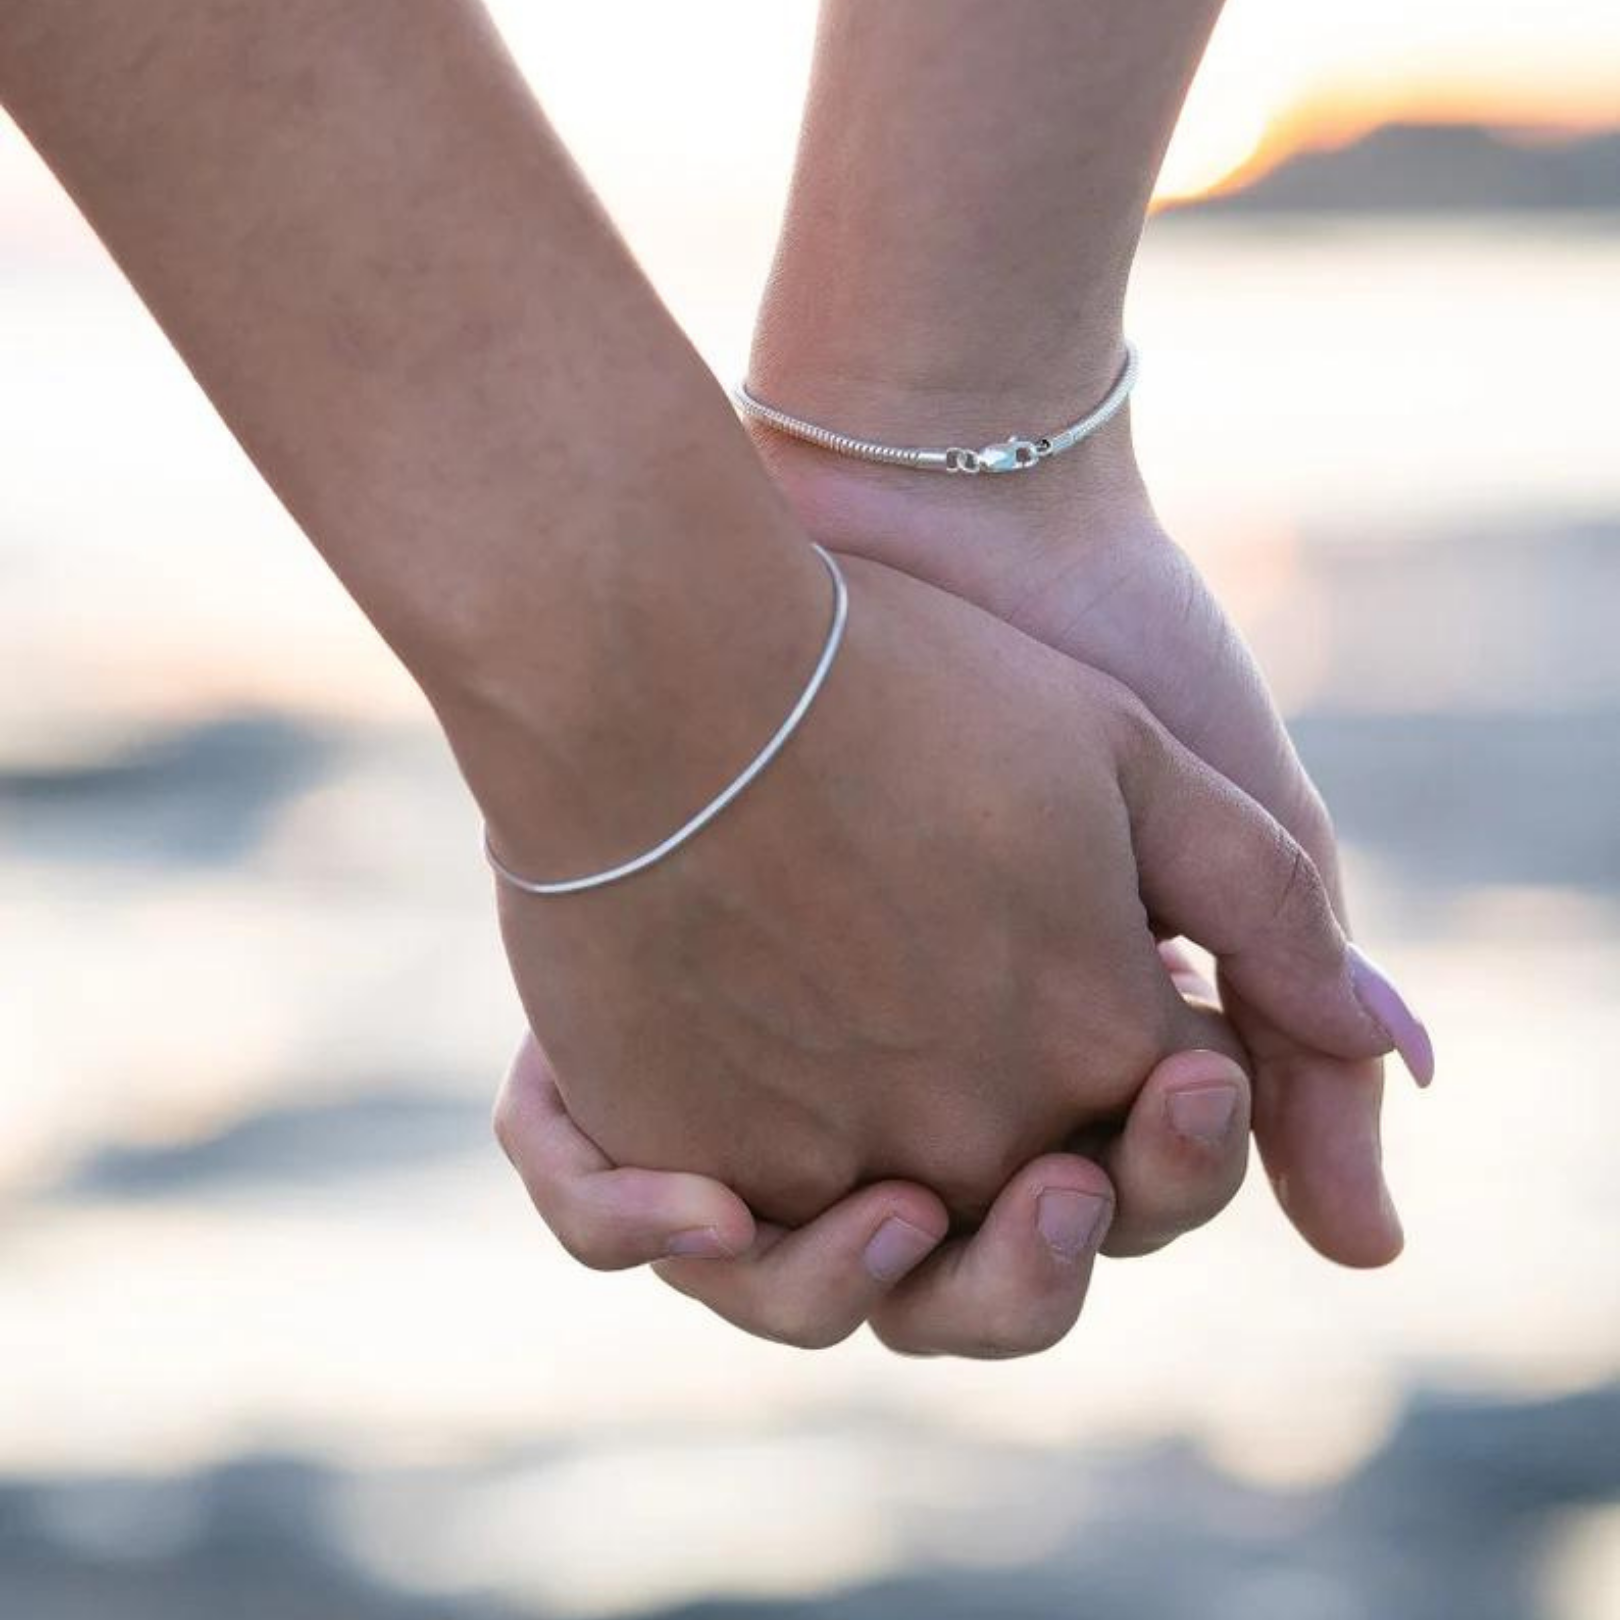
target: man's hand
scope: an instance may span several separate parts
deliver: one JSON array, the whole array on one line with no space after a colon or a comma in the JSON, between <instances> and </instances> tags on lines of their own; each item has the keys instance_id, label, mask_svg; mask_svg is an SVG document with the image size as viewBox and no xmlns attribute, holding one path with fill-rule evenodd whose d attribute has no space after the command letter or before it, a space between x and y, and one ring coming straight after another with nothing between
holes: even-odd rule
<instances>
[{"instance_id":1,"label":"man's hand","mask_svg":"<svg viewBox=\"0 0 1620 1620\"><path fill-rule=\"evenodd\" d=\"M1159 1064L1134 1100L1125 1124L1093 1160L1073 1153L1046 1153L1014 1174L976 1233L947 1238L945 1210L926 1187L892 1180L861 1187L796 1231L756 1220L738 1197L717 1181L696 1175L616 1167L570 1120L542 1052L525 1036L496 1104L496 1132L543 1218L574 1258L597 1269L621 1269L651 1261L662 1279L754 1335L808 1349L835 1345L867 1320L886 1345L902 1353L1004 1358L1050 1349L1072 1329L1085 1302L1095 1256L1105 1236L1151 1248L1212 1218L1235 1192L1245 1169L1249 1108L1247 1077L1231 1059L1209 1050L1180 1053ZM1181 971L1177 982L1196 995L1213 994Z\"/></svg>"}]
</instances>

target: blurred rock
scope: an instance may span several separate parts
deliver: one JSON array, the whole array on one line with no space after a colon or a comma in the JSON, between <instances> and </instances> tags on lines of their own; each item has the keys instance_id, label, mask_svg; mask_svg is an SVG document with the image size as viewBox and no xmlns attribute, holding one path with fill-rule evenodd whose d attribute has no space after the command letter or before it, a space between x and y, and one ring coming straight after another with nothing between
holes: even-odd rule
<instances>
[{"instance_id":1,"label":"blurred rock","mask_svg":"<svg viewBox=\"0 0 1620 1620\"><path fill-rule=\"evenodd\" d=\"M341 1185L363 1175L419 1166L466 1155L487 1155L491 1147L488 1107L408 1087L325 1103L271 1108L234 1122L215 1134L195 1141L107 1147L78 1168L57 1188L57 1198L142 1198L224 1192L247 1187Z\"/></svg>"},{"instance_id":2,"label":"blurred rock","mask_svg":"<svg viewBox=\"0 0 1620 1620\"><path fill-rule=\"evenodd\" d=\"M1385 1448L1339 1485L1294 1495L1230 1481L1183 1447L1148 1449L1104 1461L958 1444L964 1465L983 1473L983 1498L965 1509L981 1516L1014 1515L1056 1493L1075 1506L1077 1528L1052 1550L1018 1567L964 1566L933 1550L908 1573L839 1593L794 1600L712 1600L642 1614L641 1620L1460 1620L1561 1620L1544 1606L1546 1536L1562 1514L1620 1500L1620 1383L1556 1400L1528 1403L1417 1399ZM466 1595L417 1595L380 1582L345 1552L343 1499L372 1495L431 1538L437 1501L548 1465L543 1453L473 1467L356 1474L280 1457L248 1458L207 1473L167 1480L29 1480L0 1487L0 1614L24 1620L386 1620L491 1620L523 1614L568 1614L488 1587L476 1568L461 1572ZM759 1511L791 1511L792 1478L783 1477L783 1500ZM534 1558L543 1564L544 1527L537 1525ZM635 1555L633 1526L627 1526L625 1557Z\"/></svg>"},{"instance_id":3,"label":"blurred rock","mask_svg":"<svg viewBox=\"0 0 1620 1620\"><path fill-rule=\"evenodd\" d=\"M337 751L337 741L286 715L258 713L220 716L130 747L125 753L96 764L60 769L0 768L0 816L8 855L61 860L86 859L137 866L229 866L253 850L289 798L321 777Z\"/></svg>"}]
</instances>

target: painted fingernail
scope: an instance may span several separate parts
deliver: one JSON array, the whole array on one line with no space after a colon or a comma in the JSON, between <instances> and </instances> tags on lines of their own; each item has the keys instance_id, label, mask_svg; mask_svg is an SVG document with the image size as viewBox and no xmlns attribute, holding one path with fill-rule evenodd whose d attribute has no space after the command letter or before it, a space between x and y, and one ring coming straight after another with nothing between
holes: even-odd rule
<instances>
[{"instance_id":1,"label":"painted fingernail","mask_svg":"<svg viewBox=\"0 0 1620 1620\"><path fill-rule=\"evenodd\" d=\"M1427 1029L1411 1010L1388 976L1355 944L1348 947L1353 989L1363 1009L1384 1032L1419 1086L1428 1087L1434 1076L1436 1055Z\"/></svg>"},{"instance_id":2,"label":"painted fingernail","mask_svg":"<svg viewBox=\"0 0 1620 1620\"><path fill-rule=\"evenodd\" d=\"M1166 1107L1172 1129L1181 1137L1207 1147L1219 1147L1227 1141L1238 1109L1238 1091L1234 1085L1218 1084L1171 1092L1167 1099Z\"/></svg>"},{"instance_id":3,"label":"painted fingernail","mask_svg":"<svg viewBox=\"0 0 1620 1620\"><path fill-rule=\"evenodd\" d=\"M730 1252L723 1243L717 1230L711 1226L684 1230L673 1235L666 1244L666 1256L682 1258L730 1258Z\"/></svg>"},{"instance_id":4,"label":"painted fingernail","mask_svg":"<svg viewBox=\"0 0 1620 1620\"><path fill-rule=\"evenodd\" d=\"M1041 1236L1056 1257L1066 1263L1073 1262L1099 1238L1108 1210L1108 1201L1098 1196L1070 1189L1050 1188L1039 1193L1037 1200L1037 1226Z\"/></svg>"},{"instance_id":5,"label":"painted fingernail","mask_svg":"<svg viewBox=\"0 0 1620 1620\"><path fill-rule=\"evenodd\" d=\"M939 1240L900 1217L890 1217L884 1221L867 1243L862 1256L865 1269L878 1282L887 1284L895 1282L909 1272L935 1248Z\"/></svg>"}]
</instances>

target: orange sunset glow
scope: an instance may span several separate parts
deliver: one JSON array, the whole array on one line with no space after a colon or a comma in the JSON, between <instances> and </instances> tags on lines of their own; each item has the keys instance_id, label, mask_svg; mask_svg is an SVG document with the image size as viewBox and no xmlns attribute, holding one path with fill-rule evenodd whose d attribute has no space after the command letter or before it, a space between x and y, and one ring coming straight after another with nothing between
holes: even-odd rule
<instances>
[{"instance_id":1,"label":"orange sunset glow","mask_svg":"<svg viewBox=\"0 0 1620 1620\"><path fill-rule=\"evenodd\" d=\"M1166 163L1159 191L1162 200L1182 200L1241 185L1301 149L1339 146L1384 123L1471 123L1552 135L1582 133L1620 123L1620 12L1575 0L1535 7L1467 6L1442 0L1417 10L1380 1L1356 7L1305 8L1274 0L1234 0L1226 9Z\"/></svg>"},{"instance_id":2,"label":"orange sunset glow","mask_svg":"<svg viewBox=\"0 0 1620 1620\"><path fill-rule=\"evenodd\" d=\"M1434 0L1417 9L1389 0L1309 8L1283 0L1229 0L1161 175L1160 201L1185 200L1242 185L1298 150L1344 144L1383 122L1476 123L1537 133L1581 132L1620 123L1620 8L1581 0L1555 0L1533 7ZM556 0L491 0L490 9L541 98L610 202L646 187L649 171L678 163L713 189L733 183L753 198L784 183L814 30L814 0L787 0L766 9L738 0L708 0L706 27L697 39L680 9L641 3L619 5L628 48L602 53L595 31L576 23L579 11ZM0 244L54 246L77 230L14 131L0 119ZM646 137L659 130L659 151L649 154Z\"/></svg>"}]
</instances>

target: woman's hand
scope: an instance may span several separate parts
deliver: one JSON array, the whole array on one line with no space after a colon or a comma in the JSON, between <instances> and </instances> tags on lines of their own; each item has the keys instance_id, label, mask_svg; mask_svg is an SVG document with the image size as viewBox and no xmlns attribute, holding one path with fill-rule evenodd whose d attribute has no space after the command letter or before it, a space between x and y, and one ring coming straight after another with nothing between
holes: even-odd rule
<instances>
[{"instance_id":1,"label":"woman's hand","mask_svg":"<svg viewBox=\"0 0 1620 1620\"><path fill-rule=\"evenodd\" d=\"M1221 0L1166 0L1151 6L1044 0L1021 9L1022 27L1006 28L1002 10L963 0L825 0L793 183L756 331L748 381L762 399L814 421L895 444L980 445L1014 431L1035 434L1072 420L1106 394L1118 371L1126 292L1154 181ZM1161 532L1142 491L1123 418L1088 443L1015 477L946 478L851 462L765 435L759 447L814 538L892 564L962 596L1127 685L1180 741L1271 811L1308 853L1337 903L1333 833L1242 643L1190 564ZM1392 1259L1402 1238L1379 1168L1379 1069L1315 1047L1306 1031L1285 1032L1235 984L1228 956L1228 1010L1255 1059L1256 1133L1274 1182L1298 1228L1323 1252L1350 1265ZM1364 962L1356 968L1365 998L1422 1080L1433 1064L1426 1036L1388 983ZM1199 840L1204 860L1221 863L1221 845Z\"/></svg>"},{"instance_id":2,"label":"woman's hand","mask_svg":"<svg viewBox=\"0 0 1620 1620\"><path fill-rule=\"evenodd\" d=\"M1333 829L1243 640L1192 564L1156 521L1135 465L1124 422L1075 451L1013 478L940 479L845 461L766 433L757 441L778 482L813 534L824 542L884 561L960 595L1128 687L1180 742L1269 810L1307 853L1341 919L1345 916ZM1383 1264L1400 1251L1401 1229L1382 1176L1379 1140L1380 1065L1325 1048L1304 1030L1284 1030L1245 994L1236 958L1227 954L1224 987L1227 1010L1255 1063L1255 1132L1279 1199L1304 1236L1328 1257L1353 1265ZM1358 992L1421 1084L1432 1076L1433 1054L1427 1034L1386 979L1358 953L1353 959ZM1228 851L1205 830L1192 834L1198 858L1218 867ZM950 409L972 417L972 404L954 401ZM914 413L925 407L907 400L895 410ZM873 420L889 414L873 403Z\"/></svg>"}]
</instances>

